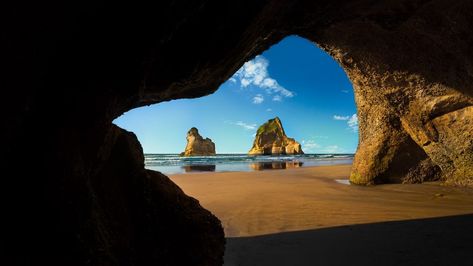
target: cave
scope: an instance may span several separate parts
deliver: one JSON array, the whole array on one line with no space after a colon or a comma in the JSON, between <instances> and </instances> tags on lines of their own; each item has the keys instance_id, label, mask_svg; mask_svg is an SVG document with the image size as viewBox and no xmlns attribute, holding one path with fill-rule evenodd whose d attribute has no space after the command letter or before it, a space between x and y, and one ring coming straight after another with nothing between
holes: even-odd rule
<instances>
[{"instance_id":1,"label":"cave","mask_svg":"<svg viewBox=\"0 0 473 266\"><path fill-rule=\"evenodd\" d=\"M193 98L211 94L245 62L287 36L295 34L312 41L332 56L343 67L353 84L358 109L360 140L350 179L354 184L369 185L402 181L405 176L422 182L438 174L447 185L471 186L473 182L473 33L473 2L466 0L453 2L444 0L356 1L245 1L233 2L211 1L163 1L154 4L141 2L124 4L101 1L88 4L54 3L13 4L5 8L2 36L3 93L2 102L4 148L1 159L3 173L1 261L7 265L222 265L225 240L220 222L162 174L144 169L143 151L134 134L113 125L112 120L130 109L180 98ZM34 156L25 167L23 158Z\"/></svg>"}]
</instances>

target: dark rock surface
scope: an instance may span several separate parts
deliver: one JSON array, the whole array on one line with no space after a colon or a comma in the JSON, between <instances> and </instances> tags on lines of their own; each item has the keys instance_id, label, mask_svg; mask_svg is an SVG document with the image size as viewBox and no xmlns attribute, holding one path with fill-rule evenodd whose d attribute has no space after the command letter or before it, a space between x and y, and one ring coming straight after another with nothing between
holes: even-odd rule
<instances>
[{"instance_id":1,"label":"dark rock surface","mask_svg":"<svg viewBox=\"0 0 473 266\"><path fill-rule=\"evenodd\" d=\"M439 168L441 178L451 183L471 185L473 178L473 87L473 2L468 0L332 1L178 1L120 3L107 1L11 3L2 5L1 65L2 154L0 158L2 174L1 198L2 222L0 245L0 261L6 265L24 264L50 265L220 265L223 252L223 234L219 222L162 175L144 170L141 151L134 137L112 125L113 119L132 108L179 98L194 98L212 93L246 61L288 35L297 34L314 42L341 64L354 84L360 128L360 140L350 181L359 184L399 182L412 171L427 173L421 165L428 159Z\"/></svg>"},{"instance_id":2,"label":"dark rock surface","mask_svg":"<svg viewBox=\"0 0 473 266\"><path fill-rule=\"evenodd\" d=\"M3 258L8 259L6 265L13 265L20 262L29 265L37 265L36 261L45 261L49 265L221 265L225 242L223 230L218 219L199 205L198 201L185 195L181 189L161 173L144 169L143 151L135 135L113 125L107 135L106 149L100 151L100 156L94 169L93 178L71 180L56 186L49 184L36 188L42 197L22 206L23 210L34 207L30 213L22 213L22 209L14 210L18 215L9 218L23 218L24 227L18 227L18 231L8 231L5 239L12 240L4 248ZM41 181L43 177L37 174L35 178ZM45 201L51 205L44 207ZM20 207L13 202L12 207ZM28 198L29 195L17 195Z\"/></svg>"}]
</instances>

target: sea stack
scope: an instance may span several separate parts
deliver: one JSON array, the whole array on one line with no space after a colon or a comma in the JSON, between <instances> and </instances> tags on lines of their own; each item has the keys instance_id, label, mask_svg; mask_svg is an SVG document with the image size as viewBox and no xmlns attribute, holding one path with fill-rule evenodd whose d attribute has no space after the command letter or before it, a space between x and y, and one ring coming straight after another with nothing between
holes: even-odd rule
<instances>
[{"instance_id":1,"label":"sea stack","mask_svg":"<svg viewBox=\"0 0 473 266\"><path fill-rule=\"evenodd\" d=\"M280 119L278 117L269 120L258 128L253 145L253 146L249 152L250 155L273 155L296 154L303 154L300 143L299 143L292 138L288 138L285 133Z\"/></svg>"},{"instance_id":2,"label":"sea stack","mask_svg":"<svg viewBox=\"0 0 473 266\"><path fill-rule=\"evenodd\" d=\"M187 144L184 152L181 153L180 156L211 156L216 154L215 149L215 145L210 138L203 139L203 138L199 133L197 128L193 127L188 131L186 139L187 139Z\"/></svg>"}]
</instances>

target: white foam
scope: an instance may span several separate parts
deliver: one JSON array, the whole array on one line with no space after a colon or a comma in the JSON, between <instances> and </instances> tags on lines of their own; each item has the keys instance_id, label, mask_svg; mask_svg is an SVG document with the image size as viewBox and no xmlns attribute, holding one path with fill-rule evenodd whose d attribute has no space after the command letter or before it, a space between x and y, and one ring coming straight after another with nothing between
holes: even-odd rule
<instances>
[{"instance_id":1,"label":"white foam","mask_svg":"<svg viewBox=\"0 0 473 266\"><path fill-rule=\"evenodd\" d=\"M336 182L342 184L346 185L350 185L350 181L347 179L335 179Z\"/></svg>"}]
</instances>

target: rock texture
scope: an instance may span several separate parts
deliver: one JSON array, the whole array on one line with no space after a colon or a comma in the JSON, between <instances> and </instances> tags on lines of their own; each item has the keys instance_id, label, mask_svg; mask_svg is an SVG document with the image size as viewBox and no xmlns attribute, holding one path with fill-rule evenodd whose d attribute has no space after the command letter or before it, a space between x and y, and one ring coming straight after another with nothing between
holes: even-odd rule
<instances>
[{"instance_id":1,"label":"rock texture","mask_svg":"<svg viewBox=\"0 0 473 266\"><path fill-rule=\"evenodd\" d=\"M188 131L186 139L187 139L187 144L184 152L181 153L180 156L212 156L216 154L215 149L215 145L210 138L203 139L203 138L199 133L197 128L193 127Z\"/></svg>"},{"instance_id":2,"label":"rock texture","mask_svg":"<svg viewBox=\"0 0 473 266\"><path fill-rule=\"evenodd\" d=\"M354 184L374 184L390 182L404 182L404 178L414 171L418 174L427 173L419 179L428 180L434 175L426 174L435 172L440 168L440 177L450 183L473 185L473 114L471 110L473 103L472 90L473 75L472 52L467 44L473 41L471 36L466 37L467 32L471 32L473 3L464 1L451 5L444 1L395 1L379 3L370 7L352 6L351 15L358 14L360 18L342 19L316 34L312 32L303 34L317 43L337 60L345 70L353 84L358 111L360 134L359 142L350 179ZM430 171L417 171L416 169L424 168L431 165Z\"/></svg>"},{"instance_id":3,"label":"rock texture","mask_svg":"<svg viewBox=\"0 0 473 266\"><path fill-rule=\"evenodd\" d=\"M353 83L358 112L360 138L350 180L357 184L374 184L386 182L403 182L406 176L425 175L414 180L425 180L437 175L448 183L473 185L473 106L473 2L469 0L327 1L290 0L274 1L186 1L182 0L120 3L97 0L93 2L41 1L25 4L13 1L2 6L1 57L1 75L2 151L0 158L2 180L0 204L3 225L0 229L0 261L5 265L173 265L220 265L222 260L224 238L219 222L160 173L143 170L141 149L132 135L112 125L113 119L133 108L180 98L194 98L212 93L244 63L288 35L297 34L312 41L331 55L344 69Z\"/></svg>"},{"instance_id":4,"label":"rock texture","mask_svg":"<svg viewBox=\"0 0 473 266\"><path fill-rule=\"evenodd\" d=\"M269 120L258 128L253 145L249 153L251 155L268 155L291 154L303 154L301 147L301 145L292 138L288 138L285 133L280 119L278 117Z\"/></svg>"}]
</instances>

